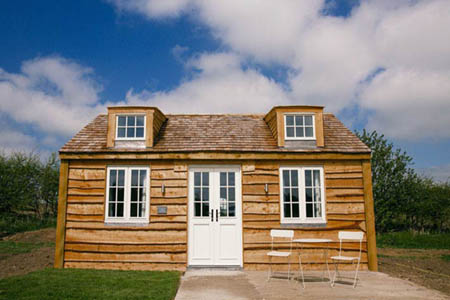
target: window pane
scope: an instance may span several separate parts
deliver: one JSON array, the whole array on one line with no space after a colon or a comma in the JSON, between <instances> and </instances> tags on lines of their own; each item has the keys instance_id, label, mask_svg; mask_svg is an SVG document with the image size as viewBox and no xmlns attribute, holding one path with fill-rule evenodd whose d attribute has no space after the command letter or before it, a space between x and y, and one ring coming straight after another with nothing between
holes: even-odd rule
<instances>
[{"instance_id":1,"label":"window pane","mask_svg":"<svg viewBox=\"0 0 450 300\"><path fill-rule=\"evenodd\" d=\"M133 217L137 217L138 207L137 203L131 203L131 207L130 216Z\"/></svg>"},{"instance_id":2,"label":"window pane","mask_svg":"<svg viewBox=\"0 0 450 300\"><path fill-rule=\"evenodd\" d=\"M235 173L233 172L229 172L228 175L228 185L230 186L234 186L235 184Z\"/></svg>"},{"instance_id":3,"label":"window pane","mask_svg":"<svg viewBox=\"0 0 450 300\"><path fill-rule=\"evenodd\" d=\"M209 188L203 188L202 191L202 200L208 202L209 200Z\"/></svg>"},{"instance_id":4,"label":"window pane","mask_svg":"<svg viewBox=\"0 0 450 300\"><path fill-rule=\"evenodd\" d=\"M115 217L115 203L109 203L109 207L108 214L109 217Z\"/></svg>"},{"instance_id":5,"label":"window pane","mask_svg":"<svg viewBox=\"0 0 450 300\"><path fill-rule=\"evenodd\" d=\"M200 186L201 184L201 173L199 172L195 172L194 175L194 185L196 186Z\"/></svg>"},{"instance_id":6,"label":"window pane","mask_svg":"<svg viewBox=\"0 0 450 300\"><path fill-rule=\"evenodd\" d=\"M120 201L117 205L117 217L123 217L124 215L124 203L120 203Z\"/></svg>"},{"instance_id":7,"label":"window pane","mask_svg":"<svg viewBox=\"0 0 450 300\"><path fill-rule=\"evenodd\" d=\"M138 201L138 189L136 188L131 188L131 202L135 202Z\"/></svg>"},{"instance_id":8,"label":"window pane","mask_svg":"<svg viewBox=\"0 0 450 300\"><path fill-rule=\"evenodd\" d=\"M201 203L199 202L195 202L194 205L195 216L197 217L201 216Z\"/></svg>"},{"instance_id":9,"label":"window pane","mask_svg":"<svg viewBox=\"0 0 450 300\"><path fill-rule=\"evenodd\" d=\"M226 188L225 187L221 187L220 190L220 198L223 199L227 199L226 190Z\"/></svg>"},{"instance_id":10,"label":"window pane","mask_svg":"<svg viewBox=\"0 0 450 300\"><path fill-rule=\"evenodd\" d=\"M313 171L314 175L313 173L314 177L314 185L316 186L320 186L320 172L319 170L315 170Z\"/></svg>"},{"instance_id":11,"label":"window pane","mask_svg":"<svg viewBox=\"0 0 450 300\"><path fill-rule=\"evenodd\" d=\"M305 170L305 186L312 186L312 180L311 175L312 177L311 170Z\"/></svg>"},{"instance_id":12,"label":"window pane","mask_svg":"<svg viewBox=\"0 0 450 300\"><path fill-rule=\"evenodd\" d=\"M201 189L199 188L195 188L194 191L194 201L201 201Z\"/></svg>"},{"instance_id":13,"label":"window pane","mask_svg":"<svg viewBox=\"0 0 450 300\"><path fill-rule=\"evenodd\" d=\"M296 137L304 137L304 130L303 132L304 128L302 127L296 127Z\"/></svg>"},{"instance_id":14,"label":"window pane","mask_svg":"<svg viewBox=\"0 0 450 300\"><path fill-rule=\"evenodd\" d=\"M306 202L312 202L313 198L312 200L312 188L306 188L305 190L306 198Z\"/></svg>"},{"instance_id":15,"label":"window pane","mask_svg":"<svg viewBox=\"0 0 450 300\"><path fill-rule=\"evenodd\" d=\"M283 170L283 186L288 187L289 185L289 170Z\"/></svg>"},{"instance_id":16,"label":"window pane","mask_svg":"<svg viewBox=\"0 0 450 300\"><path fill-rule=\"evenodd\" d=\"M304 116L305 124L306 125L313 125L312 120L312 116Z\"/></svg>"},{"instance_id":17,"label":"window pane","mask_svg":"<svg viewBox=\"0 0 450 300\"><path fill-rule=\"evenodd\" d=\"M144 129L143 127L140 127L136 128L136 137L138 137L143 138L144 136Z\"/></svg>"},{"instance_id":18,"label":"window pane","mask_svg":"<svg viewBox=\"0 0 450 300\"><path fill-rule=\"evenodd\" d=\"M116 182L117 184L116 180L117 172L116 170L111 170L110 173L110 185L111 187L116 186Z\"/></svg>"},{"instance_id":19,"label":"window pane","mask_svg":"<svg viewBox=\"0 0 450 300\"><path fill-rule=\"evenodd\" d=\"M226 201L222 201L220 204L220 216L223 217L225 216L226 218L227 214L227 203Z\"/></svg>"},{"instance_id":20,"label":"window pane","mask_svg":"<svg viewBox=\"0 0 450 300\"><path fill-rule=\"evenodd\" d=\"M123 127L119 128L118 129L118 137L121 138L125 137L125 128Z\"/></svg>"},{"instance_id":21,"label":"window pane","mask_svg":"<svg viewBox=\"0 0 450 300\"><path fill-rule=\"evenodd\" d=\"M286 133L287 137L294 137L294 127L286 127Z\"/></svg>"},{"instance_id":22,"label":"window pane","mask_svg":"<svg viewBox=\"0 0 450 300\"><path fill-rule=\"evenodd\" d=\"M126 122L126 117L124 116L119 116L118 119L118 126L125 126Z\"/></svg>"},{"instance_id":23,"label":"window pane","mask_svg":"<svg viewBox=\"0 0 450 300\"><path fill-rule=\"evenodd\" d=\"M292 170L291 173L291 186L296 186L294 187L298 186L298 171L296 170Z\"/></svg>"},{"instance_id":24,"label":"window pane","mask_svg":"<svg viewBox=\"0 0 450 300\"><path fill-rule=\"evenodd\" d=\"M235 201L235 189L233 186L232 188L228 188L228 200L231 201Z\"/></svg>"},{"instance_id":25,"label":"window pane","mask_svg":"<svg viewBox=\"0 0 450 300\"><path fill-rule=\"evenodd\" d=\"M235 215L235 202L229 202L229 210L228 212L230 217L234 217Z\"/></svg>"},{"instance_id":26,"label":"window pane","mask_svg":"<svg viewBox=\"0 0 450 300\"><path fill-rule=\"evenodd\" d=\"M112 203L116 201L116 189L114 188L110 188L109 191L109 202Z\"/></svg>"},{"instance_id":27,"label":"window pane","mask_svg":"<svg viewBox=\"0 0 450 300\"><path fill-rule=\"evenodd\" d=\"M284 204L284 210L285 218L290 218L291 216L290 204Z\"/></svg>"},{"instance_id":28,"label":"window pane","mask_svg":"<svg viewBox=\"0 0 450 300\"><path fill-rule=\"evenodd\" d=\"M135 136L135 128L127 128L127 137L130 138L136 137Z\"/></svg>"},{"instance_id":29,"label":"window pane","mask_svg":"<svg viewBox=\"0 0 450 300\"><path fill-rule=\"evenodd\" d=\"M144 188L140 188L138 189L139 191L139 197L138 201L142 202L143 204L145 201L145 193Z\"/></svg>"},{"instance_id":30,"label":"window pane","mask_svg":"<svg viewBox=\"0 0 450 300\"><path fill-rule=\"evenodd\" d=\"M207 172L203 172L202 175L202 185L205 186L209 186L209 173Z\"/></svg>"},{"instance_id":31,"label":"window pane","mask_svg":"<svg viewBox=\"0 0 450 300\"><path fill-rule=\"evenodd\" d=\"M303 125L303 116L295 116L295 122L296 126L299 126Z\"/></svg>"},{"instance_id":32,"label":"window pane","mask_svg":"<svg viewBox=\"0 0 450 300\"><path fill-rule=\"evenodd\" d=\"M313 217L313 204L311 203L307 203L306 206L306 217L309 218Z\"/></svg>"},{"instance_id":33,"label":"window pane","mask_svg":"<svg viewBox=\"0 0 450 300\"><path fill-rule=\"evenodd\" d=\"M144 116L137 116L136 119L136 125L139 126L144 126Z\"/></svg>"},{"instance_id":34,"label":"window pane","mask_svg":"<svg viewBox=\"0 0 450 300\"><path fill-rule=\"evenodd\" d=\"M292 217L297 218L299 217L299 204L297 203L295 204L293 204L292 207Z\"/></svg>"},{"instance_id":35,"label":"window pane","mask_svg":"<svg viewBox=\"0 0 450 300\"><path fill-rule=\"evenodd\" d=\"M117 201L120 202L124 202L124 188L118 188L117 195Z\"/></svg>"},{"instance_id":36,"label":"window pane","mask_svg":"<svg viewBox=\"0 0 450 300\"><path fill-rule=\"evenodd\" d=\"M322 217L321 208L321 204L319 203L315 203L314 209L315 207L314 214L315 212L315 217Z\"/></svg>"},{"instance_id":37,"label":"window pane","mask_svg":"<svg viewBox=\"0 0 450 300\"><path fill-rule=\"evenodd\" d=\"M298 196L298 188L292 188L292 202L297 202L299 201Z\"/></svg>"},{"instance_id":38,"label":"window pane","mask_svg":"<svg viewBox=\"0 0 450 300\"><path fill-rule=\"evenodd\" d=\"M205 216L203 217L209 216L209 203L207 202L203 202L202 205L203 213L202 211L202 216Z\"/></svg>"},{"instance_id":39,"label":"window pane","mask_svg":"<svg viewBox=\"0 0 450 300\"><path fill-rule=\"evenodd\" d=\"M138 186L138 175L139 171L137 170L132 170L131 174L132 172L131 185L134 186Z\"/></svg>"},{"instance_id":40,"label":"window pane","mask_svg":"<svg viewBox=\"0 0 450 300\"><path fill-rule=\"evenodd\" d=\"M147 179L146 181L147 177L147 171L145 170L141 170L140 173L139 183L141 187L145 187L147 184L146 185Z\"/></svg>"},{"instance_id":41,"label":"window pane","mask_svg":"<svg viewBox=\"0 0 450 300\"><path fill-rule=\"evenodd\" d=\"M118 186L124 186L124 181L125 171L123 170L119 170L118 173Z\"/></svg>"},{"instance_id":42,"label":"window pane","mask_svg":"<svg viewBox=\"0 0 450 300\"><path fill-rule=\"evenodd\" d=\"M319 189L318 187L314 189L314 198L315 202L321 202L321 194L320 187Z\"/></svg>"},{"instance_id":43,"label":"window pane","mask_svg":"<svg viewBox=\"0 0 450 300\"><path fill-rule=\"evenodd\" d=\"M144 217L145 215L145 203L140 203L139 206L139 217Z\"/></svg>"},{"instance_id":44,"label":"window pane","mask_svg":"<svg viewBox=\"0 0 450 300\"><path fill-rule=\"evenodd\" d=\"M290 201L290 189L288 188L284 188L283 199L284 203L289 203Z\"/></svg>"},{"instance_id":45,"label":"window pane","mask_svg":"<svg viewBox=\"0 0 450 300\"><path fill-rule=\"evenodd\" d=\"M293 126L294 124L294 117L292 116L286 116L286 125L288 125Z\"/></svg>"},{"instance_id":46,"label":"window pane","mask_svg":"<svg viewBox=\"0 0 450 300\"><path fill-rule=\"evenodd\" d=\"M305 137L313 137L313 128L311 127L305 127Z\"/></svg>"},{"instance_id":47,"label":"window pane","mask_svg":"<svg viewBox=\"0 0 450 300\"><path fill-rule=\"evenodd\" d=\"M135 121L136 117L134 116L128 116L127 119L127 125L130 126L135 126Z\"/></svg>"},{"instance_id":48,"label":"window pane","mask_svg":"<svg viewBox=\"0 0 450 300\"><path fill-rule=\"evenodd\" d=\"M227 184L227 177L225 172L220 172L220 185L222 186L226 186Z\"/></svg>"}]
</instances>

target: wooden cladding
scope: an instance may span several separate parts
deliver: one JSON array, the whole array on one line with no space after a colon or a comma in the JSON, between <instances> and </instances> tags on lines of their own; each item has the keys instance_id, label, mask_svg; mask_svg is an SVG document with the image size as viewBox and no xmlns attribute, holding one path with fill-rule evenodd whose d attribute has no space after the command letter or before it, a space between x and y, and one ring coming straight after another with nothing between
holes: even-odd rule
<instances>
[{"instance_id":1,"label":"wooden cladding","mask_svg":"<svg viewBox=\"0 0 450 300\"><path fill-rule=\"evenodd\" d=\"M208 163L207 161L171 160L74 160L62 162L55 266L81 268L95 268L143 270L185 270L187 264L188 164ZM242 184L242 199L243 263L245 269L258 270L267 270L268 261L266 254L271 248L270 229L286 228L295 230L295 238L327 238L337 241L339 230L360 231L366 232L363 242L362 268L376 270L376 256L373 207L369 161L328 159L326 160L288 160L241 160ZM323 227L300 225L288 226L280 224L280 188L279 169L280 165L309 165L323 165L325 182L326 215L327 223ZM150 223L145 225L127 225L105 224L105 194L107 166L112 164L137 165L150 165ZM303 262L308 264L307 268L317 269L323 266L321 255L325 244L305 245ZM344 253L350 255L358 255L359 243L348 242L343 245ZM329 255L336 254L340 246L336 242L329 244ZM286 269L286 260L275 260L275 269ZM167 214L158 214L157 206L166 206ZM277 243L275 249L287 249L287 244ZM165 193L161 188L163 184L165 188ZM268 188L265 192L266 183Z\"/></svg>"},{"instance_id":2,"label":"wooden cladding","mask_svg":"<svg viewBox=\"0 0 450 300\"><path fill-rule=\"evenodd\" d=\"M112 149L115 145L116 125L116 116L119 114L144 114L146 117L146 126L145 147L153 147L155 139L158 134L161 127L166 120L165 116L158 108L154 107L135 107L131 106L129 107L108 107L108 115L107 138L107 147Z\"/></svg>"},{"instance_id":3,"label":"wooden cladding","mask_svg":"<svg viewBox=\"0 0 450 300\"><path fill-rule=\"evenodd\" d=\"M271 247L270 229L291 229L295 231L295 238L324 238L338 240L338 232L342 230L357 231L362 231L366 233L363 247L362 264L363 269L368 267L367 236L364 195L363 172L361 161L322 161L316 163L324 166L326 209L327 224L322 227L303 225L286 226L280 224L279 165L302 165L308 162L290 162L270 163L262 161L256 161L245 164L242 169L243 222L244 268L254 270L266 270L268 262L267 253ZM307 245L302 257L302 261L307 264L307 268L318 269L323 265L322 249L328 245L317 244L319 245ZM358 256L359 243L348 242L343 245L346 255ZM285 270L287 266L287 261L274 259L275 269ZM329 255L335 255L339 249L339 243L330 243L329 248ZM278 244L275 249L287 249L288 245ZM264 189L264 184L268 184L268 193Z\"/></svg>"},{"instance_id":4,"label":"wooden cladding","mask_svg":"<svg viewBox=\"0 0 450 300\"><path fill-rule=\"evenodd\" d=\"M151 162L137 164L150 166L150 222L146 225L127 225L105 224L105 194L107 165L114 162L101 161L91 162L75 161L69 166L67 184L67 209L65 229L64 258L64 266L78 268L95 268L145 270L185 270L187 261L187 165L175 164L171 161L163 163ZM157 205L163 205L167 207L167 214L158 216ZM161 193L161 187L164 183L166 193Z\"/></svg>"}]
</instances>

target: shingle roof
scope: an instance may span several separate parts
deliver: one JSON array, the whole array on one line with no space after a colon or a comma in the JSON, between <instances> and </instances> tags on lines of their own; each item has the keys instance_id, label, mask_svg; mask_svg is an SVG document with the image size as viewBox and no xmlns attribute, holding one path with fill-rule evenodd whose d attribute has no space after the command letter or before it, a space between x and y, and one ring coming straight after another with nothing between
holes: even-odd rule
<instances>
[{"instance_id":1,"label":"shingle roof","mask_svg":"<svg viewBox=\"0 0 450 300\"><path fill-rule=\"evenodd\" d=\"M264 115L166 115L167 120L161 129L156 139L154 147L143 149L111 149L106 147L107 129L107 115L101 114L86 126L61 148L61 152L147 152L180 152L203 151L230 151L265 152L326 152L367 153L371 150L364 144L333 115L326 113L324 117L324 147L316 148L295 149L278 147L277 143L264 119Z\"/></svg>"}]
</instances>

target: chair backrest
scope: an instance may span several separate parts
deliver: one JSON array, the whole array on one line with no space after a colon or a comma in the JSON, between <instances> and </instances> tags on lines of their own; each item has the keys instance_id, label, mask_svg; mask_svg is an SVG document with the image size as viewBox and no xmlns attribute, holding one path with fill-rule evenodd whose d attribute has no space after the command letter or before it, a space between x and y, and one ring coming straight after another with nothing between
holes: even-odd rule
<instances>
[{"instance_id":1,"label":"chair backrest","mask_svg":"<svg viewBox=\"0 0 450 300\"><path fill-rule=\"evenodd\" d=\"M294 235L294 231L292 230L284 230L272 229L270 233L271 235L271 237L286 238L290 238L292 239Z\"/></svg>"},{"instance_id":2,"label":"chair backrest","mask_svg":"<svg viewBox=\"0 0 450 300\"><path fill-rule=\"evenodd\" d=\"M270 232L270 233L272 240L271 246L272 252L274 249L274 238L283 238L285 241L286 243L286 239L289 239L289 244L290 242L289 248L289 252L293 251L292 250L292 243L294 235L294 231L292 230L284 230L272 229Z\"/></svg>"},{"instance_id":3,"label":"chair backrest","mask_svg":"<svg viewBox=\"0 0 450 300\"><path fill-rule=\"evenodd\" d=\"M359 246L359 259L361 259L362 245L362 241L364 236L364 232L358 231L360 232L341 231L339 231L338 235L340 243L339 252L339 256L341 256L342 250L342 241L345 240L358 240L360 245Z\"/></svg>"},{"instance_id":4,"label":"chair backrest","mask_svg":"<svg viewBox=\"0 0 450 300\"><path fill-rule=\"evenodd\" d=\"M362 240L364 236L364 233L362 232L355 232L343 231L339 231L338 235L340 240Z\"/></svg>"}]
</instances>

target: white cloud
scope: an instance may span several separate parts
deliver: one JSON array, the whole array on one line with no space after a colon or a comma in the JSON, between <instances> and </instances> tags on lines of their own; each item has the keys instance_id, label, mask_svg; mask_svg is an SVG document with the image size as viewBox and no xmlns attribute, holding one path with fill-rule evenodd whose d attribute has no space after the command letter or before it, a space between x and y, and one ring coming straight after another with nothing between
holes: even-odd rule
<instances>
[{"instance_id":1,"label":"white cloud","mask_svg":"<svg viewBox=\"0 0 450 300\"><path fill-rule=\"evenodd\" d=\"M435 181L446 182L450 182L450 164L443 164L443 165L428 167L430 168L422 168L418 170L420 174L433 178Z\"/></svg>"},{"instance_id":2,"label":"white cloud","mask_svg":"<svg viewBox=\"0 0 450 300\"><path fill-rule=\"evenodd\" d=\"M0 129L0 150L2 153L9 154L15 152L30 152L37 148L36 141L33 137L25 134L17 130L16 130L2 126Z\"/></svg>"},{"instance_id":3,"label":"white cloud","mask_svg":"<svg viewBox=\"0 0 450 300\"><path fill-rule=\"evenodd\" d=\"M120 9L141 13L150 18L172 17L190 13L199 22L209 27L214 36L240 57L249 57L259 63L267 65L274 63L282 64L292 71L288 77L289 93L284 92L274 83L254 70L240 70L235 67L223 69L220 77L214 65L204 68L200 76L167 93L153 93L149 99L171 99L170 103L182 103L187 100L194 101L201 106L212 106L210 97L203 103L193 97L201 93L198 88L207 82L218 87L222 84L228 88L223 95L231 95L233 80L226 72L250 79L243 81L249 83L260 79L267 82L268 92L279 90L283 99L295 99L295 103L324 104L329 111L338 112L355 104L372 113L368 126L378 129L387 135L407 139L421 139L433 132L436 137L449 138L450 134L447 118L433 115L439 112L450 111L450 96L448 89L450 74L450 3L446 0L415 1L409 0L394 1L366 0L354 9L347 19L321 15L320 11L324 8L324 1L270 1L252 0L244 2L235 0L219 1L197 0L175 1L171 4L160 4L169 1L147 0L122 1L116 0L114 4ZM370 76L379 68L386 69L371 81ZM426 107L429 117L420 118ZM205 77L211 69L215 75L210 78ZM253 95L265 98L259 91ZM226 99L221 96L216 96L217 101ZM404 124L415 123L406 128ZM242 86L237 83L237 91Z\"/></svg>"},{"instance_id":4,"label":"white cloud","mask_svg":"<svg viewBox=\"0 0 450 300\"><path fill-rule=\"evenodd\" d=\"M198 74L175 89L168 92L153 92L144 91L136 94L131 90L127 93L126 103L136 105L153 105L159 107L162 111L170 113L261 113L266 112L273 106L277 104L289 104L285 91L276 83L252 69L242 70L238 56L230 53L220 53L216 54L203 54L187 62L186 65L198 71Z\"/></svg>"},{"instance_id":5,"label":"white cloud","mask_svg":"<svg viewBox=\"0 0 450 300\"><path fill-rule=\"evenodd\" d=\"M17 122L28 124L45 133L67 138L72 135L89 121L99 112L103 110L103 105L98 104L98 94L101 89L97 83L89 77L93 70L59 57L44 57L22 63L21 74L12 74L0 69L0 111L7 114Z\"/></svg>"}]
</instances>

